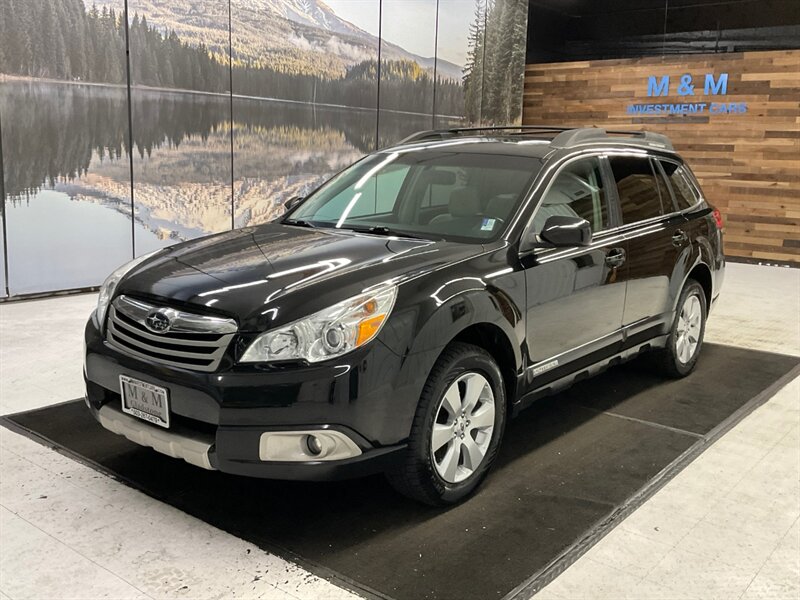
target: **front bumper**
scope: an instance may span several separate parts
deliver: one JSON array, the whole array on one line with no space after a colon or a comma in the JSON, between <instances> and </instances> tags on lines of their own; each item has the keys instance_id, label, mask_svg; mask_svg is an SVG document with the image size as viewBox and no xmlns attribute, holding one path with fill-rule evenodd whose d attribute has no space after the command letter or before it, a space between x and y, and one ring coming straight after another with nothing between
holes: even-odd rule
<instances>
[{"instance_id":1,"label":"front bumper","mask_svg":"<svg viewBox=\"0 0 800 600\"><path fill-rule=\"evenodd\" d=\"M217 373L203 373L153 364L125 354L110 346L101 336L93 317L87 325L85 333L86 352L85 359L86 402L95 418L106 428L139 444L203 468L254 477L297 480L324 480L353 478L387 470L392 467L405 447L416 402L397 402L390 375L399 369L400 358L380 342L371 344L344 363L303 367L249 366ZM295 431L333 431L344 435L357 445L361 453L351 458L284 462L261 459L259 451L262 435L266 432ZM123 413L120 406L119 375L127 375L169 389L171 427L164 429Z\"/></svg>"}]
</instances>

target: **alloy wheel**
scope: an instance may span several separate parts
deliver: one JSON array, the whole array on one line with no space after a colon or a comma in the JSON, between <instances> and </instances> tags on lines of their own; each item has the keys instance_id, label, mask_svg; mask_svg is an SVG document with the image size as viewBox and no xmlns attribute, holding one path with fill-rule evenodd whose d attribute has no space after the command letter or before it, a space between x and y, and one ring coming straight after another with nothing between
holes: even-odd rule
<instances>
[{"instance_id":1,"label":"alloy wheel","mask_svg":"<svg viewBox=\"0 0 800 600\"><path fill-rule=\"evenodd\" d=\"M700 338L702 321L702 309L700 300L696 294L691 294L686 299L681 309L676 329L675 338L675 350L679 361L683 364L688 364L694 356L697 350Z\"/></svg>"},{"instance_id":2,"label":"alloy wheel","mask_svg":"<svg viewBox=\"0 0 800 600\"><path fill-rule=\"evenodd\" d=\"M495 400L492 388L485 376L475 372L468 372L459 376L446 390L436 410L431 439L431 455L434 467L441 478L448 483L458 483L465 480L476 471L486 456L493 435L495 419Z\"/></svg>"}]
</instances>

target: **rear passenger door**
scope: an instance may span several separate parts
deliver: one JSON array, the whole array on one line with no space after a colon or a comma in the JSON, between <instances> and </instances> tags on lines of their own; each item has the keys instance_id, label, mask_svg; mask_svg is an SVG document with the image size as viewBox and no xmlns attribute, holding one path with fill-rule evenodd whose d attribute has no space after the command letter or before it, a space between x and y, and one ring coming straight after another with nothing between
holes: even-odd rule
<instances>
[{"instance_id":1,"label":"rear passenger door","mask_svg":"<svg viewBox=\"0 0 800 600\"><path fill-rule=\"evenodd\" d=\"M670 322L673 304L671 283L678 261L690 242L686 232L687 220L675 208L672 197L661 170L656 162L646 154L609 154L609 163L615 184L621 228L627 243L628 283L623 318L628 347L658 334L665 322Z\"/></svg>"}]
</instances>

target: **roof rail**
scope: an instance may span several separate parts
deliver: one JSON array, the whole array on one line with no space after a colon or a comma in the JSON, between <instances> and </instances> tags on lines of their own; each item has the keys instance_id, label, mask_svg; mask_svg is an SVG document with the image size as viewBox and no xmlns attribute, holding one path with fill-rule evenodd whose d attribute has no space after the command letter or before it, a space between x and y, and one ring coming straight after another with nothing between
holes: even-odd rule
<instances>
[{"instance_id":1,"label":"roof rail","mask_svg":"<svg viewBox=\"0 0 800 600\"><path fill-rule=\"evenodd\" d=\"M596 141L601 141L612 136L626 136L632 138L642 138L645 144L664 149L673 150L674 148L668 137L654 132L637 130L607 130L595 127L587 128L573 129L565 131L554 138L551 143L552 147L567 148L581 144Z\"/></svg>"},{"instance_id":2,"label":"roof rail","mask_svg":"<svg viewBox=\"0 0 800 600\"><path fill-rule=\"evenodd\" d=\"M461 135L476 133L484 131L489 132L516 131L522 134L526 133L543 132L565 132L571 129L567 127L538 125L534 126L530 125L518 125L514 126L488 126L482 127L478 126L472 127L426 130L417 132L398 142L398 145L427 140L443 139L447 139Z\"/></svg>"},{"instance_id":3,"label":"roof rail","mask_svg":"<svg viewBox=\"0 0 800 600\"><path fill-rule=\"evenodd\" d=\"M554 147L561 148L567 148L586 143L601 141L613 136L622 136L632 138L638 138L647 145L663 149L674 150L672 143L666 136L654 132L637 130L607 130L597 127L581 128L541 125L518 125L516 126L499 126L471 127L429 130L420 131L400 141L397 145L406 144L416 142L448 139L462 135L476 134L480 132L509 132L513 135L525 135L539 133L557 133L550 144Z\"/></svg>"}]
</instances>

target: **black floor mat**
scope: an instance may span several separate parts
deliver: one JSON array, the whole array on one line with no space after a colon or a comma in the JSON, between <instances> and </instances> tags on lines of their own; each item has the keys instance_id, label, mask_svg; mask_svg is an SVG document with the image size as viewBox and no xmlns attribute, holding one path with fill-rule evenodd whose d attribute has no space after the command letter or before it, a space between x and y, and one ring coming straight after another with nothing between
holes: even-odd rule
<instances>
[{"instance_id":1,"label":"black floor mat","mask_svg":"<svg viewBox=\"0 0 800 600\"><path fill-rule=\"evenodd\" d=\"M612 370L532 406L509 425L498 464L475 498L446 511L422 506L396 495L380 477L337 483L295 483L249 479L208 472L137 446L97 426L80 400L6 417L3 424L53 445L141 490L215 526L293 560L350 588L396 598L486 599L502 597L515 589L527 595L578 555L614 523L635 496L647 497L643 490L656 489L720 433L769 396L797 370L798 358L707 344L695 373L680 381L662 380L635 362Z\"/></svg>"}]
</instances>

